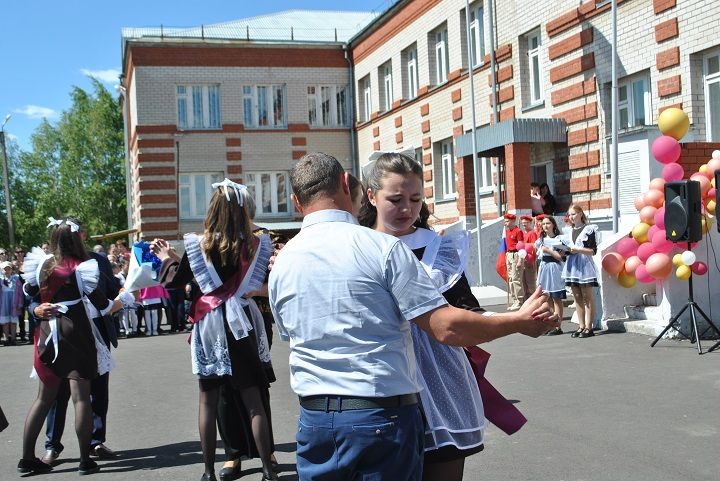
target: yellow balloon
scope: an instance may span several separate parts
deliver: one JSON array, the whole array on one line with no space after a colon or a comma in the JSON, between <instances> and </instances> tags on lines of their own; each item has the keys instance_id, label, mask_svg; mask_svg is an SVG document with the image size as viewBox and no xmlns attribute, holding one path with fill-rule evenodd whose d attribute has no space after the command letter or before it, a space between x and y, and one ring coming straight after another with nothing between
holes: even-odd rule
<instances>
[{"instance_id":1,"label":"yellow balloon","mask_svg":"<svg viewBox=\"0 0 720 481\"><path fill-rule=\"evenodd\" d=\"M648 241L648 232L650 228L649 224L642 222L640 222L633 227L632 232L632 236L637 242L641 244Z\"/></svg>"},{"instance_id":2,"label":"yellow balloon","mask_svg":"<svg viewBox=\"0 0 720 481\"><path fill-rule=\"evenodd\" d=\"M672 259L673 264L677 267L683 266L684 264L682 260L682 254L680 253L678 253L674 255Z\"/></svg>"},{"instance_id":3,"label":"yellow balloon","mask_svg":"<svg viewBox=\"0 0 720 481\"><path fill-rule=\"evenodd\" d=\"M708 200L705 206L706 210L709 214L714 215L716 210L716 202L713 200Z\"/></svg>"},{"instance_id":4,"label":"yellow balloon","mask_svg":"<svg viewBox=\"0 0 720 481\"><path fill-rule=\"evenodd\" d=\"M692 273L690 266L683 265L678 267L675 274L678 279L683 280L688 280Z\"/></svg>"},{"instance_id":5,"label":"yellow balloon","mask_svg":"<svg viewBox=\"0 0 720 481\"><path fill-rule=\"evenodd\" d=\"M689 119L683 110L674 107L666 109L659 115L658 122L658 126L661 132L664 134L672 137L679 141L687 132L689 128Z\"/></svg>"},{"instance_id":6,"label":"yellow balloon","mask_svg":"<svg viewBox=\"0 0 720 481\"><path fill-rule=\"evenodd\" d=\"M707 164L702 164L698 170L698 172L702 173L703 175L707 175L708 169L708 168Z\"/></svg>"},{"instance_id":7,"label":"yellow balloon","mask_svg":"<svg viewBox=\"0 0 720 481\"><path fill-rule=\"evenodd\" d=\"M623 270L618 276L618 283L623 287L628 288L633 288L636 284L636 279L634 275L628 273Z\"/></svg>"}]
</instances>

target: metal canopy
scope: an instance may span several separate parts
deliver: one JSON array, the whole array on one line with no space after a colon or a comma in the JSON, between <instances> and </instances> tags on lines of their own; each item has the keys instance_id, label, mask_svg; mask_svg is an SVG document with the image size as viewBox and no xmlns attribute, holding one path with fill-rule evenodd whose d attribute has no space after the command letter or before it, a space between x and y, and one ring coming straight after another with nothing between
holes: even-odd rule
<instances>
[{"instance_id":1,"label":"metal canopy","mask_svg":"<svg viewBox=\"0 0 720 481\"><path fill-rule=\"evenodd\" d=\"M476 138L478 153L482 154L512 143L567 143L567 129L565 120L556 119L528 118L526 119L514 119L487 126L476 130ZM456 139L456 157L472 156L472 133L468 133Z\"/></svg>"}]
</instances>

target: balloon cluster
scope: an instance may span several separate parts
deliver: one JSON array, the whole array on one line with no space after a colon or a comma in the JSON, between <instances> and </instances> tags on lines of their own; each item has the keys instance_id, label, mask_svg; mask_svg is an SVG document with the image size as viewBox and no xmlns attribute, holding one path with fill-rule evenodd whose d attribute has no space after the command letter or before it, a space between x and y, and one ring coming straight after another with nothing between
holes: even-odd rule
<instances>
[{"instance_id":1,"label":"balloon cluster","mask_svg":"<svg viewBox=\"0 0 720 481\"><path fill-rule=\"evenodd\" d=\"M664 220L665 214L664 183L682 180L685 175L684 168L678 162L681 152L679 141L689 130L689 118L680 108L668 108L661 113L658 120L658 125L662 135L653 142L651 149L653 156L664 165L661 178L656 178L651 181L649 190L635 198L634 203L641 221L633 227L630 235L617 243L616 252L607 253L602 260L602 266L605 271L616 277L620 285L627 288L635 286L636 282L649 283L668 278L674 266L678 268L675 273L677 279L688 280L691 274L704 275L708 268L705 263L697 261L693 252L688 250L670 257L671 252L678 246L667 239ZM707 233L710 227L711 219L716 209L714 172L720 168L720 151L715 150L707 164L702 165L697 172L691 175L690 179L700 183L704 215L702 221L703 233Z\"/></svg>"},{"instance_id":2,"label":"balloon cluster","mask_svg":"<svg viewBox=\"0 0 720 481\"><path fill-rule=\"evenodd\" d=\"M518 255L521 259L529 258L528 259L531 263L534 259L535 251L534 245L527 244L521 241L516 244Z\"/></svg>"}]
</instances>

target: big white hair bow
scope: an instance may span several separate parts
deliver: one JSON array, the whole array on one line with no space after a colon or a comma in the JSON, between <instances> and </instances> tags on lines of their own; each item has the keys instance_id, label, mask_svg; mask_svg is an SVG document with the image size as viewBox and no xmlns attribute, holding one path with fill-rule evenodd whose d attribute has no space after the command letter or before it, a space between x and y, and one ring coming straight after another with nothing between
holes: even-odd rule
<instances>
[{"instance_id":1,"label":"big white hair bow","mask_svg":"<svg viewBox=\"0 0 720 481\"><path fill-rule=\"evenodd\" d=\"M64 223L70 227L72 233L77 233L80 229L78 224L68 219L62 220L64 219L56 219L51 216L48 218L49 222L47 226L48 228L61 225Z\"/></svg>"},{"instance_id":2,"label":"big white hair bow","mask_svg":"<svg viewBox=\"0 0 720 481\"><path fill-rule=\"evenodd\" d=\"M379 157L385 154L398 153L410 157L411 159L415 159L415 148L411 145L400 150L394 151L374 151L369 154L368 159L369 163L362 167L362 174L364 179L368 178L376 162Z\"/></svg>"},{"instance_id":3,"label":"big white hair bow","mask_svg":"<svg viewBox=\"0 0 720 481\"><path fill-rule=\"evenodd\" d=\"M221 182L213 183L212 186L213 189L218 188L224 189L224 193L227 200L230 201L230 189L234 190L237 200L238 204L242 207L244 202L243 197L243 193L247 191L247 187L245 185L236 183L226 178Z\"/></svg>"}]
</instances>

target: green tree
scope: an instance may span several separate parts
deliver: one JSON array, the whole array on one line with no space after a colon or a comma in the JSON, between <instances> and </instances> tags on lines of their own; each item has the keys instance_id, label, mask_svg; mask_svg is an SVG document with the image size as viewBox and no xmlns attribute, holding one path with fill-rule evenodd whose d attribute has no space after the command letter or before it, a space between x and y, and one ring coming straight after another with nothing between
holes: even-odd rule
<instances>
[{"instance_id":1,"label":"green tree","mask_svg":"<svg viewBox=\"0 0 720 481\"><path fill-rule=\"evenodd\" d=\"M72 104L54 125L45 120L35 131L32 137L32 151L9 156L11 163L11 189L17 240L23 245L37 245L47 239L47 218L74 215L83 221L91 235L126 229L127 224L123 132L123 122L120 104L100 82L92 78L93 94L76 86L71 92Z\"/></svg>"}]
</instances>

